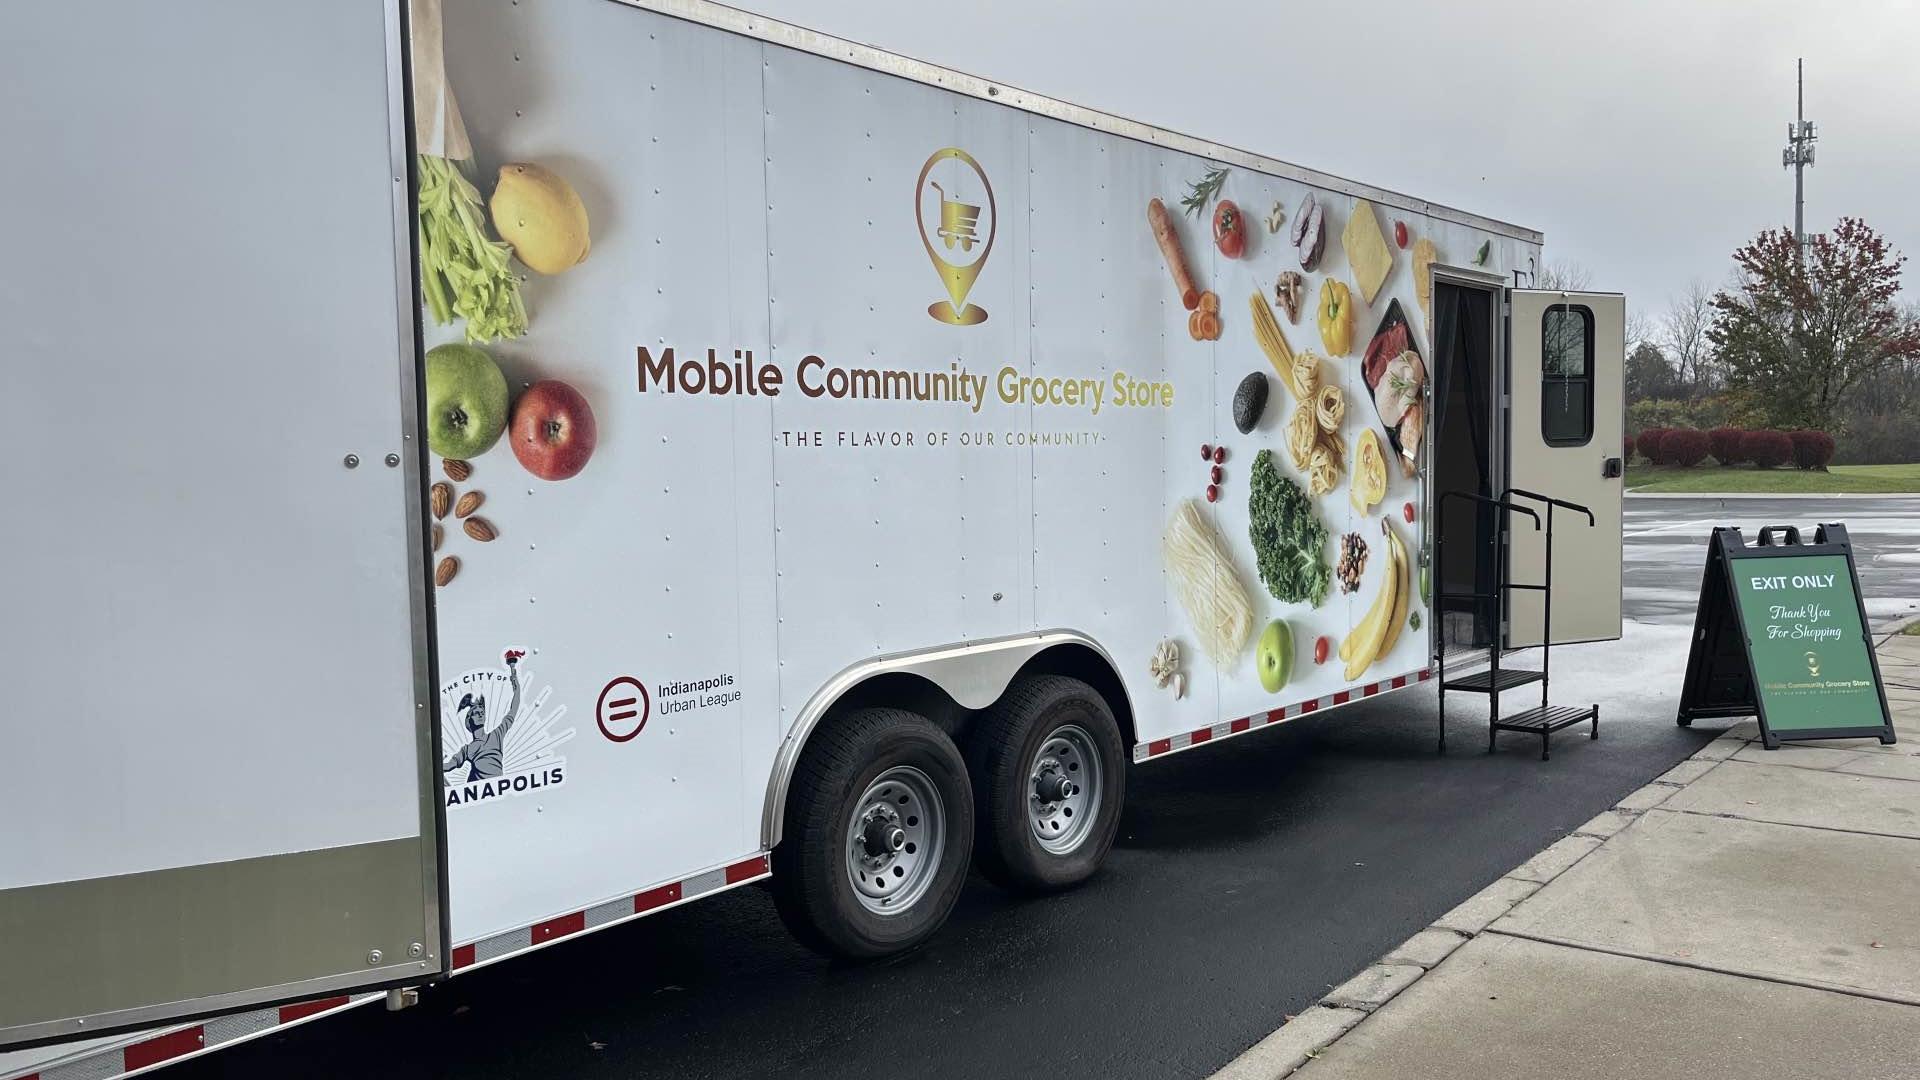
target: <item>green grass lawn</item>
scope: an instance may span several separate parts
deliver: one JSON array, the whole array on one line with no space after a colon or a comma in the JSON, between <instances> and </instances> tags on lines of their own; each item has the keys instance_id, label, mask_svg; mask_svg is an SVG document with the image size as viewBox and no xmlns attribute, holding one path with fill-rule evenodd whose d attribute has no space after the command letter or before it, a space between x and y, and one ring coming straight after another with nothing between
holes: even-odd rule
<instances>
[{"instance_id":1,"label":"green grass lawn","mask_svg":"<svg viewBox=\"0 0 1920 1080\"><path fill-rule=\"evenodd\" d=\"M1920 493L1920 464L1882 465L1834 465L1828 472L1808 471L1791 468L1761 470L1753 467L1698 466L1690 468L1636 464L1626 470L1625 484L1628 490L1655 493Z\"/></svg>"}]
</instances>

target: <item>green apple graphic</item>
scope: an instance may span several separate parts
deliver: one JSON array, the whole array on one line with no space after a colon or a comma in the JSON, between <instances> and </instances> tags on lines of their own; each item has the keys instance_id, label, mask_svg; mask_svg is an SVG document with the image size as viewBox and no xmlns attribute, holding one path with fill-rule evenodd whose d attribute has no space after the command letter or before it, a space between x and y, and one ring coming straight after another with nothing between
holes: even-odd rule
<instances>
[{"instance_id":1,"label":"green apple graphic","mask_svg":"<svg viewBox=\"0 0 1920 1080\"><path fill-rule=\"evenodd\" d=\"M1283 620L1276 619L1270 623L1262 634L1257 646L1256 663L1261 683L1265 690L1271 693L1280 691L1289 680L1293 661L1293 643L1289 625Z\"/></svg>"},{"instance_id":2,"label":"green apple graphic","mask_svg":"<svg viewBox=\"0 0 1920 1080\"><path fill-rule=\"evenodd\" d=\"M486 352L475 346L453 343L432 348L426 356L427 439L432 451L446 458L473 459L492 447L505 429L508 416L509 393L504 374Z\"/></svg>"}]
</instances>

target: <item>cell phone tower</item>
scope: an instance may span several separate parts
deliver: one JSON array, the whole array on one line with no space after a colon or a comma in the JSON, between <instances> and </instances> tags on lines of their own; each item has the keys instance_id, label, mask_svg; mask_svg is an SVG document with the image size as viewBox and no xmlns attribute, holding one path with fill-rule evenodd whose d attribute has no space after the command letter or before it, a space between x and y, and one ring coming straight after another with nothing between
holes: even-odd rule
<instances>
[{"instance_id":1,"label":"cell phone tower","mask_svg":"<svg viewBox=\"0 0 1920 1080\"><path fill-rule=\"evenodd\" d=\"M1806 235L1804 229L1804 170L1815 163L1815 143L1817 139L1817 124L1804 118L1804 60L1797 60L1796 119L1787 126L1787 143L1782 152L1782 168L1793 168L1795 177L1794 224L1797 258L1803 261L1806 248Z\"/></svg>"}]
</instances>

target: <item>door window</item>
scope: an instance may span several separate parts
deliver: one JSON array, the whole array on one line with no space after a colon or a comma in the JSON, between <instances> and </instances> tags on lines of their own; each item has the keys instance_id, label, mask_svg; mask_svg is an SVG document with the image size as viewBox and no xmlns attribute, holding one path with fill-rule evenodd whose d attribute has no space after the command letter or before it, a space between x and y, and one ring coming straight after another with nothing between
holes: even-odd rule
<instances>
[{"instance_id":1,"label":"door window","mask_svg":"<svg viewBox=\"0 0 1920 1080\"><path fill-rule=\"evenodd\" d=\"M1542 322L1541 428L1544 441L1550 446L1579 446L1590 442L1593 432L1593 313L1587 306L1560 304L1547 309Z\"/></svg>"}]
</instances>

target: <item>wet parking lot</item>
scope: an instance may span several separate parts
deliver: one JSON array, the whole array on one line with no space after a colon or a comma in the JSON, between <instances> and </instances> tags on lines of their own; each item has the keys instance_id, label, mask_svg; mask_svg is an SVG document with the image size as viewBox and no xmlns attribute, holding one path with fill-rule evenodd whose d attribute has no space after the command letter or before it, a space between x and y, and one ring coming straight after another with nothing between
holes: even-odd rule
<instances>
[{"instance_id":1,"label":"wet parking lot","mask_svg":"<svg viewBox=\"0 0 1920 1080\"><path fill-rule=\"evenodd\" d=\"M1920 497L1794 498L1745 498L1714 496L1638 496L1624 500L1624 614L1631 619L1664 624L1691 625L1710 531L1716 525L1738 526L1749 543L1756 543L1761 527L1776 524L1797 525L1808 542L1817 523L1844 522L1855 546L1856 566L1870 622L1875 630L1885 632L1920 614Z\"/></svg>"}]
</instances>

